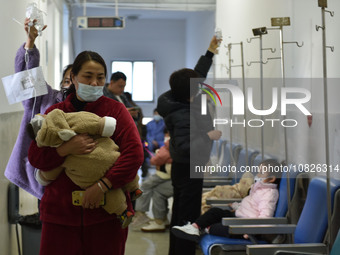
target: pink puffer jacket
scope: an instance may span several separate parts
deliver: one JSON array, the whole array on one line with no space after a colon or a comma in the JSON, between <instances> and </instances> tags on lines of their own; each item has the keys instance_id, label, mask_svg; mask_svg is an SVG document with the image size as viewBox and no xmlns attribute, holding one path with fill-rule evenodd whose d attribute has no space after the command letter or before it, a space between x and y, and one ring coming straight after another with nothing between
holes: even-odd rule
<instances>
[{"instance_id":1,"label":"pink puffer jacket","mask_svg":"<svg viewBox=\"0 0 340 255\"><path fill-rule=\"evenodd\" d=\"M240 203L233 203L232 207L237 210L235 212L236 217L245 218L259 218L272 217L274 214L279 196L279 193L276 184L268 183L257 182L252 185L249 195L243 199Z\"/></svg>"}]
</instances>

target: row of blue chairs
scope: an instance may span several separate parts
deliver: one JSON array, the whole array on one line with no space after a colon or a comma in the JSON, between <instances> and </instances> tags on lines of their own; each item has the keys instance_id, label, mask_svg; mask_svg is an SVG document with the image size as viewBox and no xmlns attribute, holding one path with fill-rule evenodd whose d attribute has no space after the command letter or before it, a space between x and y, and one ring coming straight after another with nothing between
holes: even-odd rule
<instances>
[{"instance_id":1,"label":"row of blue chairs","mask_svg":"<svg viewBox=\"0 0 340 255\"><path fill-rule=\"evenodd\" d=\"M308 188L307 197L300 216L296 226L292 224L282 224L288 222L286 216L288 209L288 203L287 180L289 180L291 189L290 198L292 198L295 190L296 178L299 172L291 171L289 173L290 179L285 178L287 173L283 173L279 191L280 195L276 210L274 219L242 219L232 218L223 220L223 224L228 225L231 233L234 234L259 234L263 233L272 234L290 234L294 236L294 243L299 245L297 249L296 245L288 244L284 244L279 246L275 245L269 245L263 240L258 240L258 244L254 245L254 239L249 240L243 239L228 238L210 235L205 235L200 242L201 247L205 255L211 254L213 248L218 246L228 251L237 250L245 250L247 245L247 254L257 255L274 254L277 250L302 249L296 253L301 251L306 252L310 251L317 252L326 252L326 245L322 243L324 239L327 228L327 190L326 179L322 177L317 177L313 178ZM340 180L331 180L331 195L332 207L335 200L340 202ZM265 228L257 226L243 226L241 227L234 224L249 224L249 222L260 224L270 224ZM271 225L277 222L281 225ZM335 219L340 216L332 215ZM290 170L295 170L292 166Z\"/></svg>"},{"instance_id":2,"label":"row of blue chairs","mask_svg":"<svg viewBox=\"0 0 340 255\"><path fill-rule=\"evenodd\" d=\"M210 156L210 161L208 164L212 166L233 166L236 171L234 172L216 172L212 174L208 173L205 177L204 187L211 187L217 185L221 185L232 184L237 183L242 176L243 172L240 171L242 166L258 166L262 160L271 158L275 158L270 155L265 154L263 158L259 151L253 149L249 149L243 148L240 144L234 143L230 144L227 140L220 139L213 142L212 148Z\"/></svg>"}]
</instances>

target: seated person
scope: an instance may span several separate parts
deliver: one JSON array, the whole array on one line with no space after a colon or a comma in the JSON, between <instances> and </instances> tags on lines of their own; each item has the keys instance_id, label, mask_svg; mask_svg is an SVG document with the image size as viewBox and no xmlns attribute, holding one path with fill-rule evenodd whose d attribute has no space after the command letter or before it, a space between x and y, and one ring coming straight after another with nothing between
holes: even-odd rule
<instances>
[{"instance_id":1,"label":"seated person","mask_svg":"<svg viewBox=\"0 0 340 255\"><path fill-rule=\"evenodd\" d=\"M268 159L261 162L258 173L255 178L255 182L251 187L249 195L242 199L240 203L236 202L232 203L229 210L225 210L218 208L212 208L198 218L194 223L181 226L174 226L171 230L173 234L180 238L193 241L198 242L201 233L206 233L219 236L229 237L229 231L228 226L223 226L221 222L222 218L227 217L254 218L261 218L272 217L274 214L279 196L278 186L282 172L276 170L281 166L276 160Z\"/></svg>"},{"instance_id":2,"label":"seated person","mask_svg":"<svg viewBox=\"0 0 340 255\"><path fill-rule=\"evenodd\" d=\"M146 135L146 139L148 144L148 148L151 152L155 152L155 151L164 145L164 134L165 124L163 119L159 114L157 110L158 109L154 109L153 116L153 120L150 121L146 126L147 131Z\"/></svg>"},{"instance_id":3,"label":"seated person","mask_svg":"<svg viewBox=\"0 0 340 255\"><path fill-rule=\"evenodd\" d=\"M73 182L83 189L97 182L99 187L103 190L102 185L108 185L101 179L109 168L114 164L120 155L119 149L113 140L109 138L113 135L116 125L116 119L109 117L100 117L95 114L88 112L65 113L61 110L55 109L47 115L37 115L31 122L31 133L33 132L38 146L58 147L65 141L67 141L77 134L81 134L86 133L96 138L97 146L95 150L88 154L76 155L69 155L61 166L50 171L44 172L37 169L35 174L37 181L43 185L47 185L58 177L61 172L65 170L65 172ZM125 193L122 189L111 189L106 195L106 204L102 207L110 214L115 213L122 222L123 227L126 227L131 221L133 214L133 210L128 209ZM123 189L134 193L136 197L142 195L138 185L138 175L133 182L127 184Z\"/></svg>"},{"instance_id":4,"label":"seated person","mask_svg":"<svg viewBox=\"0 0 340 255\"><path fill-rule=\"evenodd\" d=\"M148 223L148 224L140 229L144 232L162 232L166 230L166 226L168 222L167 216L168 212L168 198L173 196L173 189L170 177L171 165L172 161L169 150L169 141L170 137L168 132L166 129L165 132L164 146L161 147L151 159L150 163L156 166L156 173L145 180L142 184L143 196L137 200L135 208L136 212L136 216L131 225L134 229L140 228L143 224ZM150 221L150 219L146 216L145 212L149 210L151 200L152 198L152 211L155 219Z\"/></svg>"},{"instance_id":5,"label":"seated person","mask_svg":"<svg viewBox=\"0 0 340 255\"><path fill-rule=\"evenodd\" d=\"M239 182L233 185L218 185L211 190L203 193L202 195L202 199L201 212L203 214L211 208L211 205L207 205L206 202L207 199L222 199L239 198L243 198L248 195L250 187L254 182L254 177L252 173L248 172L247 172L242 175L242 177Z\"/></svg>"}]
</instances>

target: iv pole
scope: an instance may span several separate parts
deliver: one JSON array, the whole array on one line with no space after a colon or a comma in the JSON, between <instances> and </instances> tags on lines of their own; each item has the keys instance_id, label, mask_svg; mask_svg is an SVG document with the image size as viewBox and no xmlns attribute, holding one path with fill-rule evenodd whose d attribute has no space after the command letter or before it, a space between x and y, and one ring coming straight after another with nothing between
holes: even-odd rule
<instances>
[{"instance_id":1,"label":"iv pole","mask_svg":"<svg viewBox=\"0 0 340 255\"><path fill-rule=\"evenodd\" d=\"M267 58L270 59L280 59L281 61L281 67L282 87L284 88L286 87L285 76L284 52L284 44L293 43L295 43L298 47L302 47L303 45L303 41L300 45L297 41L291 42L285 42L283 38L283 26L290 26L290 18L288 17L274 17L276 18L271 18L271 25L274 27L280 27L278 28L268 28L271 29L278 29L280 34L280 57L272 58ZM288 165L289 160L288 159L288 149L287 134L287 130L285 126L284 131L284 138L285 156L286 164ZM286 118L286 116L283 116L284 121Z\"/></svg>"},{"instance_id":2,"label":"iv pole","mask_svg":"<svg viewBox=\"0 0 340 255\"><path fill-rule=\"evenodd\" d=\"M260 65L260 83L261 105L261 109L263 109L263 83L263 66L265 63L266 65L268 61L264 62L263 59L263 50L267 50L262 47L262 35L267 34L267 28L265 27L262 27L258 28L254 28L253 31L253 35L256 36L251 38L248 40L247 38L247 42L249 43L254 39L259 39L260 43L260 59L259 61L255 61L247 62L247 65L250 66L255 63L259 63ZM264 159L264 130L262 125L261 130L261 155L263 161ZM263 116L261 116L261 120L263 121Z\"/></svg>"},{"instance_id":3,"label":"iv pole","mask_svg":"<svg viewBox=\"0 0 340 255\"><path fill-rule=\"evenodd\" d=\"M232 77L232 68L237 67L241 67L242 73L242 85L244 96L245 94L245 81L244 62L244 58L243 43L242 41L239 43L229 43L227 47L228 48L229 64L229 68L227 68L227 70L229 74L229 78L231 81ZM233 61L231 57L232 44L233 45L240 45L241 59L241 64L239 65L232 65ZM246 160L246 164L248 165L248 149L247 130L247 125L245 125L244 133L245 139ZM230 151L232 151L232 127L231 125L230 132ZM230 97L230 110L232 106L232 97ZM247 114L245 110L245 123L247 123ZM244 109L246 109L246 102L244 99ZM235 161L232 156L233 163ZM230 120L232 117L231 115Z\"/></svg>"},{"instance_id":4,"label":"iv pole","mask_svg":"<svg viewBox=\"0 0 340 255\"><path fill-rule=\"evenodd\" d=\"M284 44L293 43L295 43L298 47L302 47L303 45L303 41L300 45L297 41L291 42L285 42L283 38L283 26L290 26L290 18L288 17L273 17L275 18L271 18L271 25L274 27L280 27L278 28L272 28L275 29L279 29L280 37L280 57L272 58L270 59L280 59L281 61L281 67L282 87L285 88L286 86L285 74L284 53ZM287 166L289 166L288 151L287 130L286 126L285 128L284 126L284 138L285 158ZM288 208L290 208L291 202L290 196L291 192L290 190L291 190L289 179L289 170L287 173L287 190L288 198L287 200L288 204ZM285 120L287 116L282 116L283 120Z\"/></svg>"},{"instance_id":5,"label":"iv pole","mask_svg":"<svg viewBox=\"0 0 340 255\"><path fill-rule=\"evenodd\" d=\"M332 18L334 16L334 12L327 11L325 8L327 8L327 0L318 0L318 6L321 7L322 26L316 25L316 30L322 29L322 42L323 64L323 73L324 95L324 101L325 123L325 150L326 154L327 178L327 192L328 222L328 230L329 232L328 241L330 245L332 239L331 222L331 201L330 194L331 196L330 189L330 172L329 165L330 167L329 146L329 140L328 117L328 93L327 86L328 88L327 81L327 59L326 48L330 48L333 53L334 47L326 45L326 34L325 13L328 12ZM329 245L327 248L330 249Z\"/></svg>"}]
</instances>

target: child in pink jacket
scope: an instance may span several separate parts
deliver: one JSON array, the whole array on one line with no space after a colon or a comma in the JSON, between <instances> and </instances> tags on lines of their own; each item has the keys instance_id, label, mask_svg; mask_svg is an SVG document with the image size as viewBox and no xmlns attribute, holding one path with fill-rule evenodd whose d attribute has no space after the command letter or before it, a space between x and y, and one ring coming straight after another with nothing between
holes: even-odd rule
<instances>
[{"instance_id":1,"label":"child in pink jacket","mask_svg":"<svg viewBox=\"0 0 340 255\"><path fill-rule=\"evenodd\" d=\"M208 233L215 235L229 237L229 232L228 227L221 224L222 218L227 217L254 218L259 218L272 217L274 214L279 196L278 188L278 184L280 180L281 172L277 169L280 169L280 165L274 160L270 159L262 162L259 167L259 171L255 178L255 182L250 189L249 195L242 199L240 203L236 202L232 203L229 210L225 210L218 208L212 208L204 214L199 217L193 224L188 223L187 225L181 226L174 226L171 231L175 235L180 238L198 242L200 237L200 232Z\"/></svg>"}]
</instances>

